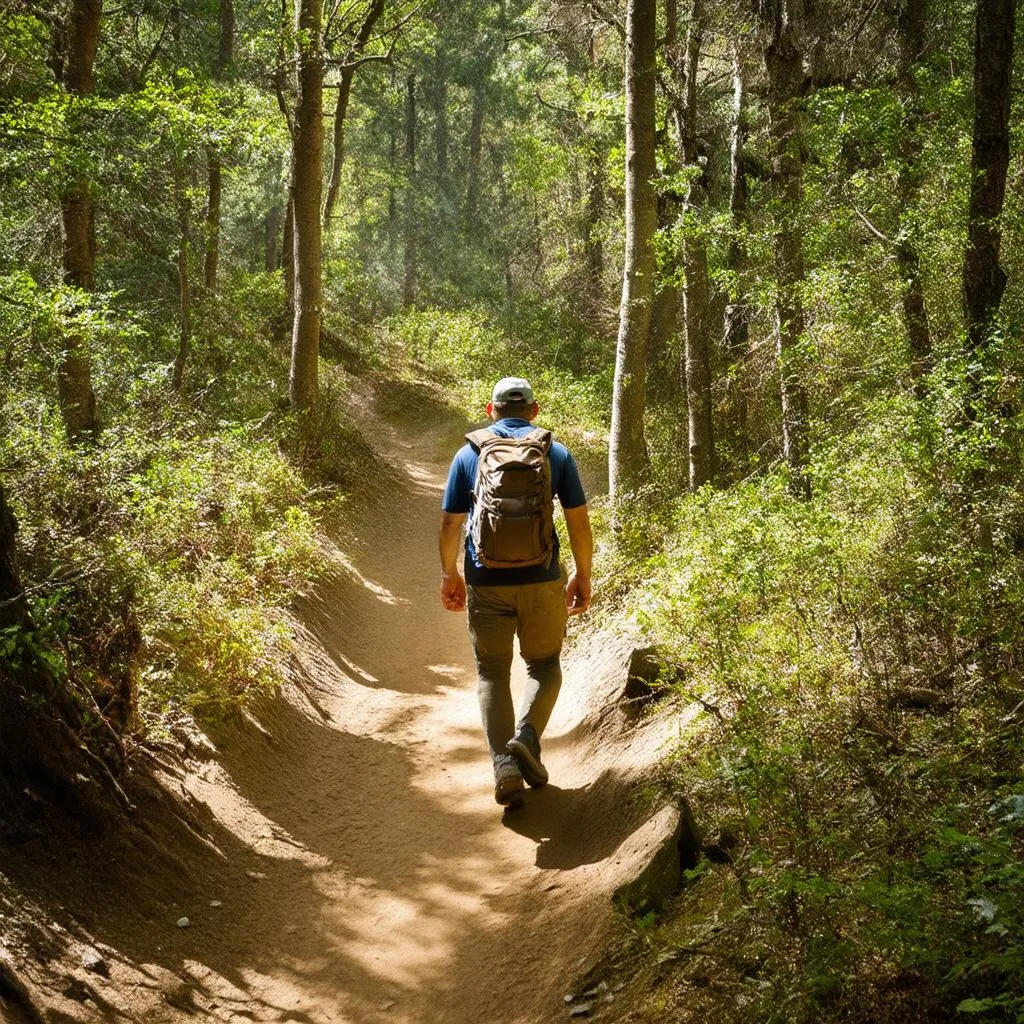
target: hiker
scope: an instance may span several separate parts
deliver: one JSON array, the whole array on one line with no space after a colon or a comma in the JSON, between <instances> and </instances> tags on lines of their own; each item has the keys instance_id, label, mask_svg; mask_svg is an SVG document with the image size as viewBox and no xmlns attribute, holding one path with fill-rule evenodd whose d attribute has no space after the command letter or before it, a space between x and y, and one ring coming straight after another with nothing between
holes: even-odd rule
<instances>
[{"instance_id":1,"label":"hiker","mask_svg":"<svg viewBox=\"0 0 1024 1024\"><path fill-rule=\"evenodd\" d=\"M572 455L546 431L530 426L540 410L528 381L510 376L497 382L486 410L492 425L470 433L452 462L443 498L439 544L442 570L441 601L450 612L468 611L468 624L479 675L478 692L482 717L494 768L496 802L509 807L519 806L524 800L524 781L536 789L549 780L541 758L540 740L561 686L560 654L568 616L582 613L590 606L593 542L584 490ZM562 504L576 570L568 580L559 559L559 543L553 524L553 495ZM517 721L514 713L509 681L516 633L529 676ZM464 579L456 565L466 513L471 516L465 542Z\"/></svg>"}]
</instances>

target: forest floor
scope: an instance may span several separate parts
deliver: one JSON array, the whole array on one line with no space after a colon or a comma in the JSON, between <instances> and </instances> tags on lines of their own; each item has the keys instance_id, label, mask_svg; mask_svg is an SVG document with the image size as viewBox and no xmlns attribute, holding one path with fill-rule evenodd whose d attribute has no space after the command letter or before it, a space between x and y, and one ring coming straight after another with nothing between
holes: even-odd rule
<instances>
[{"instance_id":1,"label":"forest floor","mask_svg":"<svg viewBox=\"0 0 1024 1024\"><path fill-rule=\"evenodd\" d=\"M334 532L337 572L295 607L297 641L291 682L236 724L145 755L136 774L156 780L133 790L142 826L69 842L34 841L6 852L0 871L0 963L21 980L39 1018L0 999L0 1019L55 1021L249 1021L533 1024L569 1018L562 996L599 962L616 927L610 894L644 867L674 824L674 811L651 802L641 791L662 746L665 726L655 718L630 727L615 704L625 682L630 638L574 623L564 688L543 746L552 781L513 812L496 805L479 717L465 617L442 610L437 594L436 526L444 473L465 425L445 415L378 415L368 398L365 435L386 462L370 497L352 501ZM91 949L104 963L86 968ZM607 1017L626 1007L601 1004ZM514 688L523 682L518 658Z\"/></svg>"}]
</instances>

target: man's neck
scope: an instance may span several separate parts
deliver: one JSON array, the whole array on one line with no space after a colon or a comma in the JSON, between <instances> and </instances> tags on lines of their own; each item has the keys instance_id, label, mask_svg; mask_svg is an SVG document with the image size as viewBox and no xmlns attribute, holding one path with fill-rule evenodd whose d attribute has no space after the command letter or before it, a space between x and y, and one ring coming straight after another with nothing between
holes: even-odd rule
<instances>
[{"instance_id":1,"label":"man's neck","mask_svg":"<svg viewBox=\"0 0 1024 1024\"><path fill-rule=\"evenodd\" d=\"M506 417L499 420L495 421L494 426L503 425L510 427L530 426L530 421L519 417Z\"/></svg>"}]
</instances>

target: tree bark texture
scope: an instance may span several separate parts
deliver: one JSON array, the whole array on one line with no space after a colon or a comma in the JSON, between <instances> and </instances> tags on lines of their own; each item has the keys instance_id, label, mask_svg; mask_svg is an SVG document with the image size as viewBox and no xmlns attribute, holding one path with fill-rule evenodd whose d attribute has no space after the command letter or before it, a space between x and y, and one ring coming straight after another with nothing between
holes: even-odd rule
<instances>
[{"instance_id":1,"label":"tree bark texture","mask_svg":"<svg viewBox=\"0 0 1024 1024\"><path fill-rule=\"evenodd\" d=\"M905 0L899 16L898 35L898 85L904 108L900 160L897 182L897 191L901 220L896 249L896 259L903 287L902 303L905 326L907 330L911 375L919 383L932 366L932 347L923 286L919 253L913 235L911 214L917 207L920 183L920 162L922 154L923 113L921 96L914 73L914 66L922 57L925 47L926 0ZM914 386L920 398L923 394L921 383Z\"/></svg>"},{"instance_id":2,"label":"tree bark texture","mask_svg":"<svg viewBox=\"0 0 1024 1024\"><path fill-rule=\"evenodd\" d=\"M743 50L738 41L734 41L732 50L733 72L733 118L730 154L730 182L729 205L732 232L727 253L727 267L730 273L732 291L725 309L723 327L724 344L730 367L728 382L727 413L730 446L735 454L738 469L742 472L748 460L748 420L747 399L743 369L746 363L749 349L749 309L742 291L742 278L745 268L745 254L739 235L746 229L748 213L748 189L745 161L745 152L748 129L745 67Z\"/></svg>"},{"instance_id":3,"label":"tree bark texture","mask_svg":"<svg viewBox=\"0 0 1024 1024\"><path fill-rule=\"evenodd\" d=\"M308 411L316 405L318 396L318 367L321 323L322 255L321 212L323 177L323 110L322 101L324 69L321 34L322 0L299 0L296 9L297 48L296 53L298 87L295 108L292 160L291 199L293 218L295 289L289 398L293 411Z\"/></svg>"},{"instance_id":4,"label":"tree bark texture","mask_svg":"<svg viewBox=\"0 0 1024 1024\"><path fill-rule=\"evenodd\" d=\"M967 246L963 274L963 298L968 354L973 355L986 349L993 319L998 310L1006 284L1006 275L999 262L1001 242L1000 218L1002 213L1009 157L1009 123L1016 0L978 0L976 12L974 88L974 120Z\"/></svg>"},{"instance_id":5,"label":"tree bark texture","mask_svg":"<svg viewBox=\"0 0 1024 1024\"><path fill-rule=\"evenodd\" d=\"M626 24L626 146L625 261L613 390L609 461L610 499L618 505L644 482L649 465L644 426L646 398L646 358L655 285L655 264L653 242L657 222L656 199L653 183L655 172L655 64L656 0L628 0Z\"/></svg>"},{"instance_id":6,"label":"tree bark texture","mask_svg":"<svg viewBox=\"0 0 1024 1024\"><path fill-rule=\"evenodd\" d=\"M385 0L373 0L362 22L341 70L334 118L333 135L332 162L323 216L325 231L333 214L340 186L340 178L345 156L345 142L344 127L356 68L354 62L364 50L376 23L384 11Z\"/></svg>"},{"instance_id":7,"label":"tree bark texture","mask_svg":"<svg viewBox=\"0 0 1024 1024\"><path fill-rule=\"evenodd\" d=\"M406 182L404 208L403 302L406 307L412 306L416 296L418 271L417 258L416 187L416 149L417 139L416 84L414 76L409 75L406 85L405 148Z\"/></svg>"},{"instance_id":8,"label":"tree bark texture","mask_svg":"<svg viewBox=\"0 0 1024 1024\"><path fill-rule=\"evenodd\" d=\"M710 291L706 246L699 226L695 223L704 205L703 173L698 160L697 119L697 79L702 38L703 0L693 0L682 75L682 103L676 105L677 128L681 163L691 174L684 205L686 224L683 245L684 282L683 299L685 334L685 388L687 396L688 426L689 487L694 491L712 479L715 471L715 454L711 392L711 334Z\"/></svg>"},{"instance_id":9,"label":"tree bark texture","mask_svg":"<svg viewBox=\"0 0 1024 1024\"><path fill-rule=\"evenodd\" d=\"M78 177L69 184L61 197L63 278L65 283L90 293L95 287L95 243L94 206L88 180ZM85 340L79 332L73 330L64 336L63 350L58 368L58 399L66 432L70 438L76 439L95 433L97 425L95 397ZM90 96L94 90L94 65L102 13L102 0L73 0L66 39L67 43L66 60L63 66L65 90L74 98ZM75 130L76 106L73 98L70 115L71 129Z\"/></svg>"},{"instance_id":10,"label":"tree bark texture","mask_svg":"<svg viewBox=\"0 0 1024 1024\"><path fill-rule=\"evenodd\" d=\"M779 366L782 415L783 454L790 471L792 489L799 497L810 498L810 483L806 473L808 456L808 408L800 349L805 328L805 319L801 292L806 278L800 217L803 191L803 167L800 107L803 78L801 35L803 24L803 0L773 0L761 8L769 13L764 60L768 80L767 101L772 159L772 181L779 209L773 235L776 264L777 357Z\"/></svg>"}]
</instances>

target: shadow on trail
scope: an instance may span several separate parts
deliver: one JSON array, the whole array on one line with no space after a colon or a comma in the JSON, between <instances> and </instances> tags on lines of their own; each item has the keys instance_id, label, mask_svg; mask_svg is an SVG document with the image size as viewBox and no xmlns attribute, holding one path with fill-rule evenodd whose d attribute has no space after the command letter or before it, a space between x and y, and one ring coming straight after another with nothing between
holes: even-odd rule
<instances>
[{"instance_id":1,"label":"shadow on trail","mask_svg":"<svg viewBox=\"0 0 1024 1024\"><path fill-rule=\"evenodd\" d=\"M631 798L629 781L619 772L605 770L599 777L585 787L564 790L553 783L528 793L525 806L505 814L502 820L503 827L537 842L536 867L546 869L567 870L604 860L612 854L635 827L636 813L635 798Z\"/></svg>"}]
</instances>

